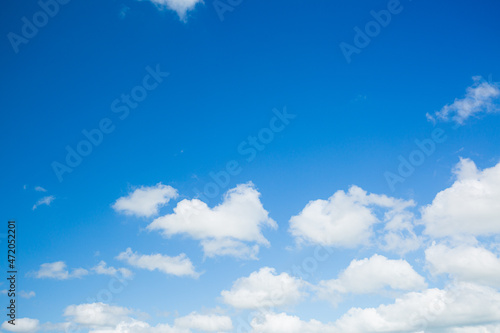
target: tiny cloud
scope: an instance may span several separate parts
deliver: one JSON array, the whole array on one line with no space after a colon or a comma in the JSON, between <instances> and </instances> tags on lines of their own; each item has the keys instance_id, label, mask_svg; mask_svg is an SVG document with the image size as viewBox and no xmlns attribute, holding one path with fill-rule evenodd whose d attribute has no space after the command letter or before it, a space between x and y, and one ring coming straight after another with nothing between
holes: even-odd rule
<instances>
[{"instance_id":1,"label":"tiny cloud","mask_svg":"<svg viewBox=\"0 0 500 333\"><path fill-rule=\"evenodd\" d=\"M38 200L34 205L32 209L34 210L38 208L39 206L44 205L50 206L51 202L56 199L55 198L54 196L47 196Z\"/></svg>"},{"instance_id":2,"label":"tiny cloud","mask_svg":"<svg viewBox=\"0 0 500 333\"><path fill-rule=\"evenodd\" d=\"M197 3L203 3L203 0L149 0L154 4L161 9L166 8L175 11L178 15L181 20L184 21L186 20L186 13L191 10L193 10Z\"/></svg>"},{"instance_id":3,"label":"tiny cloud","mask_svg":"<svg viewBox=\"0 0 500 333\"><path fill-rule=\"evenodd\" d=\"M27 291L20 291L19 295L24 298L29 299L36 296L36 293L33 291L25 292Z\"/></svg>"}]
</instances>

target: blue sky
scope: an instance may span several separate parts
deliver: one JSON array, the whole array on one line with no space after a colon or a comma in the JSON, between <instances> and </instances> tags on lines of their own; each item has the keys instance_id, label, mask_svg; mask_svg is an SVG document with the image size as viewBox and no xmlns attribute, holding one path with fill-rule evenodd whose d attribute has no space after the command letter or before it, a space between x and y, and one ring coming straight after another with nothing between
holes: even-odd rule
<instances>
[{"instance_id":1,"label":"blue sky","mask_svg":"<svg viewBox=\"0 0 500 333\"><path fill-rule=\"evenodd\" d=\"M4 3L1 13L1 152L4 157L2 183L2 220L17 220L17 326L2 323L1 332L260 332L497 332L500 328L500 190L499 107L500 87L498 2L491 1L462 2L417 0L306 2L302 1L170 0L89 2L45 0ZM2 300L7 304L7 282L2 281Z\"/></svg>"}]
</instances>

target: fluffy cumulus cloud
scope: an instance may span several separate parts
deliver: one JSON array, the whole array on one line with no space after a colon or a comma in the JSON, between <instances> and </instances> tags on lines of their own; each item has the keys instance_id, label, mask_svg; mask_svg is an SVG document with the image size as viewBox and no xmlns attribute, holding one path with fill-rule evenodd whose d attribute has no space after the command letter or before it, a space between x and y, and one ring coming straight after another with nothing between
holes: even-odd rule
<instances>
[{"instance_id":1,"label":"fluffy cumulus cloud","mask_svg":"<svg viewBox=\"0 0 500 333\"><path fill-rule=\"evenodd\" d=\"M17 318L15 321L15 325L10 324L6 321L2 324L1 328L9 332L29 333L33 333L39 331L40 327L40 325L39 320L28 318Z\"/></svg>"},{"instance_id":2,"label":"fluffy cumulus cloud","mask_svg":"<svg viewBox=\"0 0 500 333\"><path fill-rule=\"evenodd\" d=\"M233 330L233 326L231 318L227 316L213 315L204 315L194 312L186 316L182 317L176 319L174 325L176 328L185 329L191 329L203 331L208 332L225 332Z\"/></svg>"},{"instance_id":3,"label":"fluffy cumulus cloud","mask_svg":"<svg viewBox=\"0 0 500 333\"><path fill-rule=\"evenodd\" d=\"M252 333L343 333L347 332L358 333L372 332L413 333L428 332L432 333L479 332L497 332L500 327L500 293L496 290L489 287L463 282L450 285L445 289L432 288L417 292L409 292L396 299L393 303L372 308L352 308L335 322L326 324L315 320L305 321L296 316L292 316L285 313L261 312L251 322Z\"/></svg>"},{"instance_id":4,"label":"fluffy cumulus cloud","mask_svg":"<svg viewBox=\"0 0 500 333\"><path fill-rule=\"evenodd\" d=\"M407 261L403 260L391 260L379 255L374 255L370 258L361 260L353 260L347 268L341 273L337 279L321 281L318 287L318 291L321 296L331 300L335 300L339 294L348 293L362 294L375 293L379 293L389 288L395 290L411 291L425 289L427 285L424 278L417 273Z\"/></svg>"},{"instance_id":5,"label":"fluffy cumulus cloud","mask_svg":"<svg viewBox=\"0 0 500 333\"><path fill-rule=\"evenodd\" d=\"M427 114L427 119L434 121L438 120L451 121L461 124L469 117L485 113L491 113L499 111L498 99L500 96L500 91L498 83L490 83L485 81L480 77L473 77L474 82L472 86L468 87L466 91L466 95L461 99L457 99L451 104L445 106L433 115Z\"/></svg>"},{"instance_id":6,"label":"fluffy cumulus cloud","mask_svg":"<svg viewBox=\"0 0 500 333\"><path fill-rule=\"evenodd\" d=\"M124 252L120 253L117 257L117 259L122 260L135 267L152 271L157 270L168 275L197 277L200 275L195 270L194 266L189 258L185 254L181 254L175 257L172 257L160 254L140 255L129 248Z\"/></svg>"},{"instance_id":7,"label":"fluffy cumulus cloud","mask_svg":"<svg viewBox=\"0 0 500 333\"><path fill-rule=\"evenodd\" d=\"M298 302L306 295L303 290L306 286L304 282L285 273L277 274L274 268L265 267L257 271L252 273L247 277L240 278L234 282L231 290L225 290L221 292L224 302L236 308L245 309L266 309L270 308L290 305Z\"/></svg>"},{"instance_id":8,"label":"fluffy cumulus cloud","mask_svg":"<svg viewBox=\"0 0 500 333\"><path fill-rule=\"evenodd\" d=\"M45 263L41 265L38 271L34 272L34 276L37 278L48 278L53 279L64 280L74 278L80 278L88 274L88 270L81 268L74 269L70 272L67 268L66 262L60 261L57 262L49 263Z\"/></svg>"},{"instance_id":9,"label":"fluffy cumulus cloud","mask_svg":"<svg viewBox=\"0 0 500 333\"><path fill-rule=\"evenodd\" d=\"M307 322L302 320L298 317L289 315L285 313L264 313L253 318L251 322L252 333L331 333L337 332L333 326L324 324L316 320L312 320Z\"/></svg>"},{"instance_id":10,"label":"fluffy cumulus cloud","mask_svg":"<svg viewBox=\"0 0 500 333\"><path fill-rule=\"evenodd\" d=\"M432 274L447 274L459 281L466 281L493 286L500 287L500 257L488 250L482 247L478 247L467 245L460 245L452 248L442 244L434 244L424 252L430 270Z\"/></svg>"},{"instance_id":11,"label":"fluffy cumulus cloud","mask_svg":"<svg viewBox=\"0 0 500 333\"><path fill-rule=\"evenodd\" d=\"M31 324L36 323L36 326L31 325L30 327L46 331L73 331L95 333L192 333L192 330L207 332L227 332L233 329L231 318L226 316L212 314L208 315L199 314L194 312L186 316L177 318L173 325L161 323L153 326L146 322L136 319L140 315L144 317L149 317L148 315L129 308L100 303L87 303L89 304L70 305L65 309L63 314L67 320L65 323L55 324L48 323L41 325L36 321L30 320ZM34 330L20 330L14 332L34 332Z\"/></svg>"},{"instance_id":12,"label":"fluffy cumulus cloud","mask_svg":"<svg viewBox=\"0 0 500 333\"><path fill-rule=\"evenodd\" d=\"M180 329L173 328L166 324L160 324L156 326L151 326L147 323L134 318L135 311L131 309L123 307L110 305L102 303L88 303L90 304L70 305L65 309L64 314L68 321L67 325L73 331L76 329L83 328L87 329L89 333L158 333L190 333L189 331Z\"/></svg>"},{"instance_id":13,"label":"fluffy cumulus cloud","mask_svg":"<svg viewBox=\"0 0 500 333\"><path fill-rule=\"evenodd\" d=\"M412 201L407 201L388 197L384 195L370 194L356 186L352 186L347 193L341 190L337 192L327 200L317 200L309 202L301 212L290 219L290 231L299 243L318 244L324 246L328 246L352 248L361 245L368 245L374 234L373 227L376 223L385 222L384 235L386 243L383 247L400 252L406 252L417 248L419 242L413 230L412 220L413 214L407 210L416 204ZM383 217L377 216L377 211L383 211Z\"/></svg>"},{"instance_id":14,"label":"fluffy cumulus cloud","mask_svg":"<svg viewBox=\"0 0 500 333\"><path fill-rule=\"evenodd\" d=\"M132 310L127 308L100 303L88 303L90 304L71 305L66 308L63 315L71 322L77 325L93 329L100 328L111 328L122 322L128 322L131 320L130 316L133 312Z\"/></svg>"},{"instance_id":15,"label":"fluffy cumulus cloud","mask_svg":"<svg viewBox=\"0 0 500 333\"><path fill-rule=\"evenodd\" d=\"M260 199L260 194L251 183L239 185L235 188L228 191L224 197L223 202L214 208L210 208L203 202L197 199L189 200L183 200L177 204L173 213L156 219L148 226L148 230L159 230L166 238L175 235L185 235L200 241L206 256L210 257L228 255L243 258L250 258L255 259L259 249L259 245L269 246L269 242L263 235L261 229L265 227L277 228L276 222L270 218L268 212L264 209Z\"/></svg>"},{"instance_id":16,"label":"fluffy cumulus cloud","mask_svg":"<svg viewBox=\"0 0 500 333\"><path fill-rule=\"evenodd\" d=\"M193 10L195 6L199 3L203 3L203 0L149 0L160 8L166 8L175 11L178 15L181 20L186 20L186 15L188 11Z\"/></svg>"},{"instance_id":17,"label":"fluffy cumulus cloud","mask_svg":"<svg viewBox=\"0 0 500 333\"><path fill-rule=\"evenodd\" d=\"M412 292L396 299L393 304L381 305L376 308L352 308L334 324L340 332L351 332L355 333L374 332L450 332L457 328L486 325L500 322L500 293L493 289L468 283L461 283L446 289L429 289L422 292Z\"/></svg>"},{"instance_id":18,"label":"fluffy cumulus cloud","mask_svg":"<svg viewBox=\"0 0 500 333\"><path fill-rule=\"evenodd\" d=\"M480 171L470 159L461 159L454 171L457 179L452 186L438 193L430 205L425 206L422 210L422 222L425 226L424 232L430 236L437 237L473 235L471 236L490 235L500 233L500 189L500 163L493 167Z\"/></svg>"},{"instance_id":19,"label":"fluffy cumulus cloud","mask_svg":"<svg viewBox=\"0 0 500 333\"><path fill-rule=\"evenodd\" d=\"M140 217L150 217L158 214L160 208L166 204L172 199L175 199L178 195L177 190L169 186L158 183L157 185L149 187L143 186L134 190L134 191L124 197L119 198L112 206L115 211L129 215L134 215Z\"/></svg>"}]
</instances>

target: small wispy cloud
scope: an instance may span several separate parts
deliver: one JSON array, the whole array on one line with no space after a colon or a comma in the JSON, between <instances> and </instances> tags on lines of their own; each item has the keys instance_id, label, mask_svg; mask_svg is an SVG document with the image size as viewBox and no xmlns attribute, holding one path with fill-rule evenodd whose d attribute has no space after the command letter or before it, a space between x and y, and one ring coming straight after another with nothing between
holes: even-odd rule
<instances>
[{"instance_id":1,"label":"small wispy cloud","mask_svg":"<svg viewBox=\"0 0 500 333\"><path fill-rule=\"evenodd\" d=\"M44 205L50 206L51 202L55 200L55 197L51 195L52 196L47 196L40 199L35 203L32 209L34 210L38 208L39 206Z\"/></svg>"},{"instance_id":2,"label":"small wispy cloud","mask_svg":"<svg viewBox=\"0 0 500 333\"><path fill-rule=\"evenodd\" d=\"M39 269L37 271L33 271L27 274L39 279L46 279L65 280L79 278L90 275L104 275L127 278L131 278L133 274L131 271L125 268L116 268L108 265L103 261L100 262L95 266L89 269L81 268L68 269L67 264L63 261L59 261L55 262L41 264ZM21 297L29 298L35 296L34 292L20 292Z\"/></svg>"},{"instance_id":3,"label":"small wispy cloud","mask_svg":"<svg viewBox=\"0 0 500 333\"><path fill-rule=\"evenodd\" d=\"M353 103L357 103L365 101L367 98L367 96L366 95L358 94L355 98L350 101Z\"/></svg>"},{"instance_id":4,"label":"small wispy cloud","mask_svg":"<svg viewBox=\"0 0 500 333\"><path fill-rule=\"evenodd\" d=\"M120 276L122 276L126 278L132 276L132 272L129 270L125 268L115 268L111 266L107 266L106 262L102 261L99 264L92 268L92 271L99 275Z\"/></svg>"},{"instance_id":5,"label":"small wispy cloud","mask_svg":"<svg viewBox=\"0 0 500 333\"><path fill-rule=\"evenodd\" d=\"M21 290L19 294L20 296L20 297L24 298L29 299L36 296L36 293L33 291L31 291L27 292L23 290L22 291Z\"/></svg>"},{"instance_id":6,"label":"small wispy cloud","mask_svg":"<svg viewBox=\"0 0 500 333\"><path fill-rule=\"evenodd\" d=\"M427 113L427 119L434 122L438 120L445 121L453 121L459 124L463 124L465 120L472 116L487 113L494 113L500 110L498 102L498 98L500 97L499 83L485 81L480 75L473 77L474 82L471 86L467 88L465 96L461 99L457 99L451 104L444 106L441 110L434 113L434 115Z\"/></svg>"},{"instance_id":7,"label":"small wispy cloud","mask_svg":"<svg viewBox=\"0 0 500 333\"><path fill-rule=\"evenodd\" d=\"M42 192L47 192L47 190L40 186L36 186L35 189L35 191Z\"/></svg>"},{"instance_id":8,"label":"small wispy cloud","mask_svg":"<svg viewBox=\"0 0 500 333\"><path fill-rule=\"evenodd\" d=\"M185 254L181 254L175 257L172 257L160 254L142 255L132 251L129 247L125 252L120 253L117 257L118 260L122 260L134 267L144 269L151 271L155 271L156 270L164 273L168 275L183 276L190 276L195 278L199 277L200 274L196 272L194 267L190 259Z\"/></svg>"},{"instance_id":9,"label":"small wispy cloud","mask_svg":"<svg viewBox=\"0 0 500 333\"><path fill-rule=\"evenodd\" d=\"M122 5L120 10L119 14L118 14L121 19L125 19L130 9L131 8L125 5Z\"/></svg>"},{"instance_id":10,"label":"small wispy cloud","mask_svg":"<svg viewBox=\"0 0 500 333\"><path fill-rule=\"evenodd\" d=\"M67 268L66 262L60 261L57 262L49 263L45 263L41 265L39 270L33 273L35 277L41 279L45 278L61 280L65 280L73 278L80 278L90 273L85 269L81 268L74 269L70 272Z\"/></svg>"},{"instance_id":11,"label":"small wispy cloud","mask_svg":"<svg viewBox=\"0 0 500 333\"><path fill-rule=\"evenodd\" d=\"M149 0L154 4L161 9L166 8L175 11L179 17L182 21L186 21L186 15L188 11L193 10L195 6L199 3L203 3L203 0Z\"/></svg>"}]
</instances>

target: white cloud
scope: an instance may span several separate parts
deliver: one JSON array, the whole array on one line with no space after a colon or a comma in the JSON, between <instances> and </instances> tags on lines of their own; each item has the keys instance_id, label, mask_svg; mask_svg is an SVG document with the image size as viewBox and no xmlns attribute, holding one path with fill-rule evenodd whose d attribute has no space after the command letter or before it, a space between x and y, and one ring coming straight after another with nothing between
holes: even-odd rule
<instances>
[{"instance_id":1,"label":"white cloud","mask_svg":"<svg viewBox=\"0 0 500 333\"><path fill-rule=\"evenodd\" d=\"M394 304L382 305L376 308L352 308L334 324L340 332L362 333L367 332L424 332L451 332L451 328L482 325L500 322L500 293L490 288L467 283L460 283L446 290L434 289L429 289L422 292L411 292L395 300Z\"/></svg>"},{"instance_id":2,"label":"white cloud","mask_svg":"<svg viewBox=\"0 0 500 333\"><path fill-rule=\"evenodd\" d=\"M148 230L160 230L165 237L170 237L174 235L186 235L201 242L205 255L209 257L220 255L229 255L244 258L255 258L260 245L269 246L268 240L263 235L260 229L266 226L277 228L276 222L269 217L260 200L260 194L251 183L239 185L227 192L222 203L213 208L209 208L205 203L197 199L189 200L181 200L174 209L174 213L157 218L148 226ZM251 247L248 243L254 243Z\"/></svg>"},{"instance_id":3,"label":"white cloud","mask_svg":"<svg viewBox=\"0 0 500 333\"><path fill-rule=\"evenodd\" d=\"M466 119L472 116L483 113L493 113L499 110L497 100L500 95L500 90L497 83L490 83L485 81L480 77L473 77L474 82L473 85L467 88L465 97L461 99L456 99L452 104L444 106L441 110L435 113L434 116L427 114L427 118L432 121L439 120L447 121L451 120L459 124L463 124Z\"/></svg>"},{"instance_id":4,"label":"white cloud","mask_svg":"<svg viewBox=\"0 0 500 333\"><path fill-rule=\"evenodd\" d=\"M418 249L422 246L422 241L420 236L417 236L413 230L413 222L411 228L396 230L392 231L387 228L384 229L385 233L381 237L385 243L379 245L382 250L393 252L403 255L408 252L414 251Z\"/></svg>"},{"instance_id":5,"label":"white cloud","mask_svg":"<svg viewBox=\"0 0 500 333\"><path fill-rule=\"evenodd\" d=\"M172 199L177 198L178 195L177 190L172 187L159 183L154 186L148 187L143 186L135 190L127 196L119 198L112 206L115 211L129 215L134 215L140 217L149 217L158 214L160 208L166 204Z\"/></svg>"},{"instance_id":6,"label":"white cloud","mask_svg":"<svg viewBox=\"0 0 500 333\"><path fill-rule=\"evenodd\" d=\"M40 186L36 186L35 189L35 191L42 192L47 192L47 190Z\"/></svg>"},{"instance_id":7,"label":"white cloud","mask_svg":"<svg viewBox=\"0 0 500 333\"><path fill-rule=\"evenodd\" d=\"M15 325L11 325L6 321L2 324L1 328L7 331L11 332L30 333L37 332L40 328L39 321L35 319L27 318L17 318L15 321Z\"/></svg>"},{"instance_id":8,"label":"white cloud","mask_svg":"<svg viewBox=\"0 0 500 333\"><path fill-rule=\"evenodd\" d=\"M209 332L226 332L233 329L231 318L226 316L214 315L202 315L194 312L186 316L177 318L173 326L166 324L159 324L156 326L152 326L148 323L135 319L137 312L128 308L110 305L102 303L93 303L89 304L72 305L67 307L64 312L64 316L67 317L69 324L90 329L89 333L191 333L191 329Z\"/></svg>"},{"instance_id":9,"label":"white cloud","mask_svg":"<svg viewBox=\"0 0 500 333\"><path fill-rule=\"evenodd\" d=\"M37 201L32 208L34 210L38 208L39 206L44 205L50 206L51 202L56 198L53 196L45 196Z\"/></svg>"},{"instance_id":10,"label":"white cloud","mask_svg":"<svg viewBox=\"0 0 500 333\"><path fill-rule=\"evenodd\" d=\"M176 12L181 20L185 20L187 11L193 10L197 3L203 3L203 0L149 0L161 8L167 8Z\"/></svg>"},{"instance_id":11,"label":"white cloud","mask_svg":"<svg viewBox=\"0 0 500 333\"><path fill-rule=\"evenodd\" d=\"M447 274L460 281L466 281L493 286L500 287L500 257L484 248L466 245L462 245L452 248L446 246L441 244L434 244L425 251L425 256L432 274Z\"/></svg>"},{"instance_id":12,"label":"white cloud","mask_svg":"<svg viewBox=\"0 0 500 333\"><path fill-rule=\"evenodd\" d=\"M224 302L236 308L246 309L269 308L290 305L299 302L306 294L301 290L306 286L304 282L285 273L277 275L275 269L267 267L263 267L257 272L253 272L247 277L242 277L235 281L230 291L223 290L221 293Z\"/></svg>"},{"instance_id":13,"label":"white cloud","mask_svg":"<svg viewBox=\"0 0 500 333\"><path fill-rule=\"evenodd\" d=\"M96 274L105 275L115 276L119 275L125 278L132 276L132 272L129 270L125 268L119 268L117 269L111 266L107 266L107 264L103 261L102 260L99 264L92 268L92 269Z\"/></svg>"},{"instance_id":14,"label":"white cloud","mask_svg":"<svg viewBox=\"0 0 500 333\"><path fill-rule=\"evenodd\" d=\"M121 8L118 14L121 19L125 19L127 15L127 14L130 10L130 7L127 6L123 4L122 3Z\"/></svg>"},{"instance_id":15,"label":"white cloud","mask_svg":"<svg viewBox=\"0 0 500 333\"><path fill-rule=\"evenodd\" d=\"M66 308L63 315L68 318L73 323L90 328L111 328L123 322L127 322L131 321L130 315L134 312L127 308L100 303L88 303L90 304L71 305Z\"/></svg>"},{"instance_id":16,"label":"white cloud","mask_svg":"<svg viewBox=\"0 0 500 333\"><path fill-rule=\"evenodd\" d=\"M36 296L36 293L33 291L31 291L27 292L23 290L19 292L19 296L23 298L29 299Z\"/></svg>"},{"instance_id":17,"label":"white cloud","mask_svg":"<svg viewBox=\"0 0 500 333\"><path fill-rule=\"evenodd\" d=\"M179 328L199 330L202 331L216 332L229 331L233 329L231 318L227 316L213 315L202 315L194 312L186 316L175 319L175 323L174 326Z\"/></svg>"},{"instance_id":18,"label":"white cloud","mask_svg":"<svg viewBox=\"0 0 500 333\"><path fill-rule=\"evenodd\" d=\"M68 318L68 323L62 324L73 328L72 331L76 328L87 328L89 333L192 333L189 329L173 327L166 324L160 324L153 326L145 322L133 318L139 314L138 312L128 308L117 306L113 306L102 303L91 303L89 304L71 305L66 308L63 315ZM56 327L62 325L50 325Z\"/></svg>"},{"instance_id":19,"label":"white cloud","mask_svg":"<svg viewBox=\"0 0 500 333\"><path fill-rule=\"evenodd\" d=\"M395 290L412 291L425 289L427 285L424 278L417 273L407 261L403 260L391 260L376 254L369 259L357 260L353 260L347 268L341 273L337 279L321 281L318 287L320 297L335 301L339 294L350 293L358 294L379 293L383 292L388 288Z\"/></svg>"},{"instance_id":20,"label":"white cloud","mask_svg":"<svg viewBox=\"0 0 500 333\"><path fill-rule=\"evenodd\" d=\"M75 329L76 325L69 322L57 323L46 322L39 327L41 327L40 331L53 332L63 332L65 333L74 332L74 327Z\"/></svg>"},{"instance_id":21,"label":"white cloud","mask_svg":"<svg viewBox=\"0 0 500 333\"><path fill-rule=\"evenodd\" d=\"M166 324L159 324L156 326L152 326L145 322L136 320L132 320L127 322L122 322L112 328L98 329L92 330L88 333L191 333L191 331L186 329L182 329L170 326Z\"/></svg>"},{"instance_id":22,"label":"white cloud","mask_svg":"<svg viewBox=\"0 0 500 333\"><path fill-rule=\"evenodd\" d=\"M394 303L387 305L381 305L375 308L352 308L344 315L334 323L325 324L316 320L304 321L296 316L291 316L284 313L278 314L270 312L264 312L256 316L251 322L252 333L364 333L368 332L401 333L421 333L425 332L434 333L450 333L495 332L500 328L500 293L494 289L469 283L459 283L450 286L446 289L428 289L421 292L410 292L396 299Z\"/></svg>"},{"instance_id":23,"label":"white cloud","mask_svg":"<svg viewBox=\"0 0 500 333\"><path fill-rule=\"evenodd\" d=\"M125 268L116 268L109 266L103 261L102 261L97 265L91 268L90 272L84 268L80 268L72 269L71 272L67 269L66 263L62 261L50 263L45 263L41 265L39 270L35 272L31 273L37 278L48 278L61 280L65 280L75 278L80 278L89 274L92 272L101 275L120 276L124 278L128 278L133 275L131 271ZM33 293L34 297L34 292L29 293Z\"/></svg>"},{"instance_id":24,"label":"white cloud","mask_svg":"<svg viewBox=\"0 0 500 333\"><path fill-rule=\"evenodd\" d=\"M500 331L500 324L492 325L486 325L470 326L453 328L448 330L449 333L499 333Z\"/></svg>"},{"instance_id":25,"label":"white cloud","mask_svg":"<svg viewBox=\"0 0 500 333\"><path fill-rule=\"evenodd\" d=\"M50 263L45 263L41 265L39 270L34 273L36 278L49 278L53 279L64 280L74 278L80 278L88 274L88 271L82 268L73 269L70 273L67 269L67 265L62 261Z\"/></svg>"},{"instance_id":26,"label":"white cloud","mask_svg":"<svg viewBox=\"0 0 500 333\"><path fill-rule=\"evenodd\" d=\"M333 326L331 325L324 324L316 320L312 320L308 322L302 320L296 316L291 316L284 313L277 314L275 313L264 313L253 318L251 322L252 333L320 333L337 332Z\"/></svg>"},{"instance_id":27,"label":"white cloud","mask_svg":"<svg viewBox=\"0 0 500 333\"><path fill-rule=\"evenodd\" d=\"M250 246L245 243L231 239L225 238L227 239L206 239L201 241L201 243L205 256L209 257L222 256L231 256L239 258L243 258L256 259L259 252L259 246L257 245Z\"/></svg>"},{"instance_id":28,"label":"white cloud","mask_svg":"<svg viewBox=\"0 0 500 333\"><path fill-rule=\"evenodd\" d=\"M388 243L382 247L401 252L406 252L419 246L411 243L405 243L406 237L402 234L407 233L411 240L417 240L413 230L412 220L413 216L407 209L415 205L414 201L406 201L388 197L384 195L370 194L356 186L352 186L347 193L341 190L337 192L327 200L320 200L310 201L300 213L290 219L290 231L299 243L319 244L319 245L351 248L361 245L368 245L374 235L373 225L382 221L386 223L384 230L392 237L384 239ZM375 215L377 210L385 210L382 220Z\"/></svg>"},{"instance_id":29,"label":"white cloud","mask_svg":"<svg viewBox=\"0 0 500 333\"><path fill-rule=\"evenodd\" d=\"M157 270L169 275L198 277L200 275L196 271L190 259L183 253L175 257L171 257L159 254L145 255L140 255L128 248L125 252L120 253L117 257L117 259L125 261L132 266L152 271Z\"/></svg>"},{"instance_id":30,"label":"white cloud","mask_svg":"<svg viewBox=\"0 0 500 333\"><path fill-rule=\"evenodd\" d=\"M430 236L437 237L468 235L476 236L500 233L500 204L500 163L493 167L479 171L474 162L468 159L461 159L454 171L457 178L452 186L438 193L431 204L422 208L422 223L426 225L424 232Z\"/></svg>"}]
</instances>

